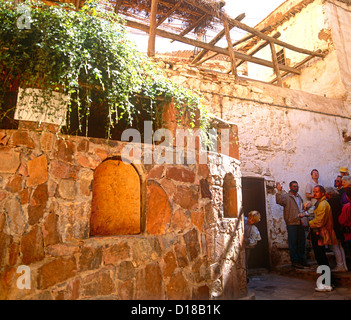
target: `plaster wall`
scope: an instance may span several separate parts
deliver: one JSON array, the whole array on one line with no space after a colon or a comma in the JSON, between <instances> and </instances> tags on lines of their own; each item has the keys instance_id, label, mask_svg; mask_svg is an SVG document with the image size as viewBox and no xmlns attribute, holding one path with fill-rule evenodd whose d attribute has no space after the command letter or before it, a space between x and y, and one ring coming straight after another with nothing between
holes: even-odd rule
<instances>
[{"instance_id":1,"label":"plaster wall","mask_svg":"<svg viewBox=\"0 0 351 320\"><path fill-rule=\"evenodd\" d=\"M283 86L286 87L338 99L345 99L347 94L345 84L345 66L347 58L347 43L348 31L344 32L340 25L341 20L344 26L351 17L349 12L328 1L318 0L309 3L297 13L288 17L275 28L274 32L280 32L281 36L279 39L295 46L313 51L321 50L327 55L323 58L314 58L299 68L301 75L290 74L283 79ZM251 63L248 67L249 73L249 77L261 80L268 81L273 80L275 77L273 69L260 66ZM284 48L287 65L293 66L307 57L303 54ZM256 55L258 57L271 60L271 51L268 45ZM276 53L283 48L279 45L275 45Z\"/></svg>"},{"instance_id":2,"label":"plaster wall","mask_svg":"<svg viewBox=\"0 0 351 320\"><path fill-rule=\"evenodd\" d=\"M266 182L267 223L272 266L289 263L286 227L283 218L283 209L275 203L275 182L281 182L286 192L290 181L297 180L300 186L300 192L303 196L306 183L310 180L310 171L316 167L320 173L320 182L325 186L333 186L333 182L341 166L351 167L351 142L344 142L342 132L350 132L351 128L350 106L340 100L332 99L296 90L287 89L258 82L251 82L241 81L239 85L234 84L231 77L226 77L215 74L201 74L186 76L185 67L178 67L168 71L169 77L185 86L198 89L204 94L204 101L210 111L223 119L237 124L240 142L239 149L242 177L263 177Z\"/></svg>"}]
</instances>

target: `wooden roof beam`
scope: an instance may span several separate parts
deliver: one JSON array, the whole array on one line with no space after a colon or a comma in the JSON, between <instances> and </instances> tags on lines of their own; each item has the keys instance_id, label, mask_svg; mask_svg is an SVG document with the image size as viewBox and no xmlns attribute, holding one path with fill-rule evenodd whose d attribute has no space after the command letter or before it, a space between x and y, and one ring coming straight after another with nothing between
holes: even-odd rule
<instances>
[{"instance_id":1,"label":"wooden roof beam","mask_svg":"<svg viewBox=\"0 0 351 320\"><path fill-rule=\"evenodd\" d=\"M234 43L233 42L233 47L254 37L256 36L252 34L250 34L246 36L239 40ZM200 61L195 64L197 66L217 56L218 54L219 53L214 53L210 55L209 56L204 58ZM261 32L265 32L271 29L271 27L266 27L261 30Z\"/></svg>"},{"instance_id":2,"label":"wooden roof beam","mask_svg":"<svg viewBox=\"0 0 351 320\"><path fill-rule=\"evenodd\" d=\"M222 30L208 43L214 45L219 41L222 39L225 34L225 29ZM207 50L203 49L191 62L191 64L194 64L207 54L209 50ZM236 17L235 19L240 21L244 19L245 17L245 13L242 13L242 14ZM231 25L229 25L229 29L231 29L234 27Z\"/></svg>"},{"instance_id":3,"label":"wooden roof beam","mask_svg":"<svg viewBox=\"0 0 351 320\"><path fill-rule=\"evenodd\" d=\"M156 29L156 34L162 37L171 39L197 47L207 49L211 51L217 52L224 55L229 56L229 50L223 48L211 45L207 43L177 35L160 29ZM236 58L258 64L273 68L272 62L262 59L254 57L235 51ZM150 26L146 25L134 21L126 20L126 26L144 31L148 33L150 32ZM300 71L294 68L287 66L283 65L279 65L280 70L298 74L302 73Z\"/></svg>"},{"instance_id":4,"label":"wooden roof beam","mask_svg":"<svg viewBox=\"0 0 351 320\"><path fill-rule=\"evenodd\" d=\"M313 56L309 56L307 57L303 60L295 65L294 66L295 69L299 68L303 65L315 57ZM289 74L291 72L286 72L288 71L284 72L282 72L284 73L280 76L283 77ZM275 78L274 79L269 82L269 83L273 84L279 79ZM317 51L318 52L322 52L319 48Z\"/></svg>"},{"instance_id":5,"label":"wooden roof beam","mask_svg":"<svg viewBox=\"0 0 351 320\"><path fill-rule=\"evenodd\" d=\"M207 18L208 18L208 14L204 14L203 16L194 23L187 28L178 35L183 36L189 33L190 31L194 29L198 26ZM175 40L170 41L172 42Z\"/></svg>"},{"instance_id":6,"label":"wooden roof beam","mask_svg":"<svg viewBox=\"0 0 351 320\"><path fill-rule=\"evenodd\" d=\"M231 19L230 21L237 27L249 32L259 37L264 40L269 41L286 48L297 52L309 55L324 57L324 54L317 52L312 51L294 46L282 41L266 35L263 33L238 21Z\"/></svg>"},{"instance_id":7,"label":"wooden roof beam","mask_svg":"<svg viewBox=\"0 0 351 320\"><path fill-rule=\"evenodd\" d=\"M234 24L234 26L251 33L259 37L264 40L269 41L286 48L300 53L317 56L322 57L324 57L324 55L320 53L301 48L294 46L280 40L272 38L273 37L268 36L254 28L250 27L243 23L234 19L228 17L228 21L230 24ZM214 15L213 11L212 14L206 7L202 7L194 3L190 0L183 0L186 2L198 8L209 14ZM226 18L223 13L219 12L216 14L215 12L215 15L218 19L223 20Z\"/></svg>"},{"instance_id":8,"label":"wooden roof beam","mask_svg":"<svg viewBox=\"0 0 351 320\"><path fill-rule=\"evenodd\" d=\"M114 7L114 12L117 14L122 4L123 0L116 0L115 9Z\"/></svg>"},{"instance_id":9,"label":"wooden roof beam","mask_svg":"<svg viewBox=\"0 0 351 320\"><path fill-rule=\"evenodd\" d=\"M259 51L266 47L269 43L270 42L266 41L260 45L248 54L251 56L252 56L258 52ZM281 36L280 32L278 32L273 35L274 38L277 38ZM236 66L237 68L246 61L241 60ZM230 74L231 70L229 70L224 73Z\"/></svg>"},{"instance_id":10,"label":"wooden roof beam","mask_svg":"<svg viewBox=\"0 0 351 320\"><path fill-rule=\"evenodd\" d=\"M178 1L176 5L174 5L162 18L161 17L157 23L157 27L159 26L169 17L178 9L179 9L183 2L183 0L179 0L181 1Z\"/></svg>"}]
</instances>

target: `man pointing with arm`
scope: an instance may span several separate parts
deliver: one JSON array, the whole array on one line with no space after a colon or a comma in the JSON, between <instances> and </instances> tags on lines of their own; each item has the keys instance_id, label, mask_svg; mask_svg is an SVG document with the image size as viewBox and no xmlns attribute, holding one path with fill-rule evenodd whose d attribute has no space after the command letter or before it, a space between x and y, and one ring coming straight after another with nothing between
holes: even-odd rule
<instances>
[{"instance_id":1,"label":"man pointing with arm","mask_svg":"<svg viewBox=\"0 0 351 320\"><path fill-rule=\"evenodd\" d=\"M307 266L305 258L305 233L304 228L301 222L300 215L303 211L303 201L301 197L298 193L299 187L297 181L292 181L288 184L290 189L288 193L284 191L282 187L279 182L276 185L277 190L276 197L276 203L284 207L284 219L287 227L288 239L289 251L290 257L293 267L298 268L304 268L304 266Z\"/></svg>"}]
</instances>

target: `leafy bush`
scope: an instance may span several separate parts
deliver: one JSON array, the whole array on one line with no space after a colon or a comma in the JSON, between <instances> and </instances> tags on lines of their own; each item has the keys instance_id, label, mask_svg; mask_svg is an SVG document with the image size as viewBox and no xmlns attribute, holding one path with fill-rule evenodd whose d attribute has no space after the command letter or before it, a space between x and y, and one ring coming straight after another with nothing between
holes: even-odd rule
<instances>
[{"instance_id":1,"label":"leafy bush","mask_svg":"<svg viewBox=\"0 0 351 320\"><path fill-rule=\"evenodd\" d=\"M111 130L121 119L125 119L132 125L143 113L151 120L157 120L156 105L160 99L166 102L172 100L178 108L189 112L194 122L196 108L201 108L201 126L207 126L207 114L198 95L169 81L151 60L137 50L135 44L129 40L123 21L113 11L99 10L94 2L87 2L78 10L67 4L48 6L43 3L32 0L24 2L30 9L30 28L18 28L17 23L19 18L23 17L23 13L10 2L0 0L0 74L3 80L0 89L0 103L8 93L19 88L43 88L49 100L52 92L62 92L70 97L68 122L74 111L81 131L84 119L88 121L92 108L98 108L106 117L106 133L109 138ZM5 114L5 110L0 110L0 117Z\"/></svg>"}]
</instances>

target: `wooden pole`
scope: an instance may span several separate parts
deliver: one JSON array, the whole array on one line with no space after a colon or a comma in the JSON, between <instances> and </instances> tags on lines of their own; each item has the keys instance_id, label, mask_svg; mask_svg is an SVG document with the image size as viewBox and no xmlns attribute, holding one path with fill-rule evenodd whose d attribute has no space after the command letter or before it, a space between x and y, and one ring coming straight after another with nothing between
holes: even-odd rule
<instances>
[{"instance_id":1,"label":"wooden pole","mask_svg":"<svg viewBox=\"0 0 351 320\"><path fill-rule=\"evenodd\" d=\"M230 31L227 19L224 19L223 24L224 24L224 28L228 44L228 49L229 55L231 62L231 68L235 83L238 83L238 78L236 64L235 53L233 49L233 46L230 34Z\"/></svg>"},{"instance_id":2,"label":"wooden pole","mask_svg":"<svg viewBox=\"0 0 351 320\"><path fill-rule=\"evenodd\" d=\"M150 23L150 27L148 43L148 49L147 53L149 57L154 57L155 55L155 47L156 35L157 23L156 18L157 12L158 0L152 0L151 5Z\"/></svg>"},{"instance_id":3,"label":"wooden pole","mask_svg":"<svg viewBox=\"0 0 351 320\"><path fill-rule=\"evenodd\" d=\"M225 34L225 30L224 29L218 33L209 43L210 44L215 45L218 41L222 39ZM208 53L208 50L203 50L192 60L191 64L195 64L198 61ZM245 18L245 14L244 13L235 18L235 19L240 21ZM231 25L228 27L231 29L234 27Z\"/></svg>"},{"instance_id":4,"label":"wooden pole","mask_svg":"<svg viewBox=\"0 0 351 320\"><path fill-rule=\"evenodd\" d=\"M156 34L162 37L174 40L191 45L197 47L207 49L227 56L229 55L228 50L220 47L211 45L207 43L192 39L184 37L160 29L156 29ZM250 56L236 51L235 54L236 58L242 60L247 61L272 68L273 66L272 62L262 59ZM141 23L125 19L127 26L133 28L144 31L148 33L150 32L150 27ZM289 72L297 74L301 74L300 70L287 66L283 65L279 65L280 70Z\"/></svg>"},{"instance_id":5,"label":"wooden pole","mask_svg":"<svg viewBox=\"0 0 351 320\"><path fill-rule=\"evenodd\" d=\"M273 66L277 81L278 86L282 87L282 81L279 67L278 62L277 56L274 44L273 42L269 42L271 50Z\"/></svg>"}]
</instances>

